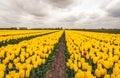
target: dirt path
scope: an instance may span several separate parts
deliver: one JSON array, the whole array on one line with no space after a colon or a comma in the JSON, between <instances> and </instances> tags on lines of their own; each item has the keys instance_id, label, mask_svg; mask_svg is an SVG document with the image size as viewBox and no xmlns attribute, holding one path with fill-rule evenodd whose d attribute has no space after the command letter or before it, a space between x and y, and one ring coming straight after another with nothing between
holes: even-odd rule
<instances>
[{"instance_id":1,"label":"dirt path","mask_svg":"<svg viewBox=\"0 0 120 78\"><path fill-rule=\"evenodd\" d=\"M60 42L59 45L58 51L55 56L54 60L52 64L52 66L49 72L47 73L46 78L66 78L66 72L65 68L66 70L65 57L64 51L65 49L65 35L63 34Z\"/></svg>"}]
</instances>

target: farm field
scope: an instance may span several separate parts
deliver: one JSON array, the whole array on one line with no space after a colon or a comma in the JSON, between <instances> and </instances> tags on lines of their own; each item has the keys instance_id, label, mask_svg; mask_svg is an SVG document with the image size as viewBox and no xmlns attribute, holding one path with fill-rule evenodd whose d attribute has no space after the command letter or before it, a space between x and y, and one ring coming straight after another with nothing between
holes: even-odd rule
<instances>
[{"instance_id":1,"label":"farm field","mask_svg":"<svg viewBox=\"0 0 120 78\"><path fill-rule=\"evenodd\" d=\"M0 78L120 78L120 35L118 32L117 34L111 33L98 32L73 30L0 30Z\"/></svg>"}]
</instances>

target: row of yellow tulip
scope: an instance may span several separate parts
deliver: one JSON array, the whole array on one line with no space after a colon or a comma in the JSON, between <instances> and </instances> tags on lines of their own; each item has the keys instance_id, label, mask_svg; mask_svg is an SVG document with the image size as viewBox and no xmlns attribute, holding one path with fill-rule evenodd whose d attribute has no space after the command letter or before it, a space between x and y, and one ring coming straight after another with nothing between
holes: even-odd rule
<instances>
[{"instance_id":1,"label":"row of yellow tulip","mask_svg":"<svg viewBox=\"0 0 120 78\"><path fill-rule=\"evenodd\" d=\"M2 36L15 35L24 34L37 33L42 32L47 30L0 30L0 36Z\"/></svg>"},{"instance_id":2,"label":"row of yellow tulip","mask_svg":"<svg viewBox=\"0 0 120 78\"><path fill-rule=\"evenodd\" d=\"M120 34L115 34L103 33L89 32L84 31L80 31L79 33L75 31L78 35L79 34L90 37L90 38L94 38L101 41L111 44L118 45L120 46Z\"/></svg>"},{"instance_id":3,"label":"row of yellow tulip","mask_svg":"<svg viewBox=\"0 0 120 78\"><path fill-rule=\"evenodd\" d=\"M120 78L120 45L109 44L113 40L110 40L113 36L114 35L116 39L112 39L116 41L116 42L120 42L119 41L120 36L115 34L109 34L107 38L103 38L105 34L106 36L107 37L107 34L105 33L90 32L78 31L72 31L67 30L66 33L66 44L68 51L70 55L70 57L67 62L66 64L67 66L68 67L75 72L75 78L107 78ZM107 41L107 43L105 42L103 41ZM99 35L99 36L96 35L100 34Z\"/></svg>"},{"instance_id":4,"label":"row of yellow tulip","mask_svg":"<svg viewBox=\"0 0 120 78\"><path fill-rule=\"evenodd\" d=\"M59 41L59 39L61 36L63 32L64 31L60 31L58 32L57 32L50 34L42 36L35 38L32 39L27 41L28 40L24 41L23 41L17 44L12 45L8 45L4 47L1 47L0 50L0 78L28 78L30 77L30 73L32 69L34 69L43 64L45 64L46 60L51 53L53 49L55 44Z\"/></svg>"},{"instance_id":5,"label":"row of yellow tulip","mask_svg":"<svg viewBox=\"0 0 120 78\"><path fill-rule=\"evenodd\" d=\"M16 41L17 39L27 37L34 36L47 33L55 31L58 31L56 30L36 30L38 31L34 30L22 30L24 31L20 30L10 30L12 31L8 30L0 30L0 35L4 35L4 36L0 36L0 42L2 42L11 40L15 39ZM11 35L10 36L10 34L11 34ZM6 35L7 36L5 36L5 35Z\"/></svg>"}]
</instances>

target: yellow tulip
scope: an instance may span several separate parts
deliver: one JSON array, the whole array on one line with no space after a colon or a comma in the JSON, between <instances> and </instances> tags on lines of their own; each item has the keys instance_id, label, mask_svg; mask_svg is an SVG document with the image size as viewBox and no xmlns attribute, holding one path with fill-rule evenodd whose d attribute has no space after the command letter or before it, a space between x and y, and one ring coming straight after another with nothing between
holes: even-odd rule
<instances>
[{"instance_id":1,"label":"yellow tulip","mask_svg":"<svg viewBox=\"0 0 120 78\"><path fill-rule=\"evenodd\" d=\"M6 66L4 64L0 64L0 71L5 71L6 70Z\"/></svg>"},{"instance_id":2,"label":"yellow tulip","mask_svg":"<svg viewBox=\"0 0 120 78\"><path fill-rule=\"evenodd\" d=\"M4 71L0 71L0 78L4 78Z\"/></svg>"},{"instance_id":3,"label":"yellow tulip","mask_svg":"<svg viewBox=\"0 0 120 78\"><path fill-rule=\"evenodd\" d=\"M30 70L26 70L26 75L24 75L28 78L30 75Z\"/></svg>"},{"instance_id":4,"label":"yellow tulip","mask_svg":"<svg viewBox=\"0 0 120 78\"><path fill-rule=\"evenodd\" d=\"M82 68L83 70L87 70L88 66L88 63L82 63Z\"/></svg>"},{"instance_id":5,"label":"yellow tulip","mask_svg":"<svg viewBox=\"0 0 120 78\"><path fill-rule=\"evenodd\" d=\"M84 63L85 61L85 59L83 58L81 58L81 63Z\"/></svg>"},{"instance_id":6,"label":"yellow tulip","mask_svg":"<svg viewBox=\"0 0 120 78\"><path fill-rule=\"evenodd\" d=\"M120 78L120 74L116 76L116 78Z\"/></svg>"},{"instance_id":7,"label":"yellow tulip","mask_svg":"<svg viewBox=\"0 0 120 78\"><path fill-rule=\"evenodd\" d=\"M38 62L34 62L33 67L36 68L38 67Z\"/></svg>"},{"instance_id":8,"label":"yellow tulip","mask_svg":"<svg viewBox=\"0 0 120 78\"><path fill-rule=\"evenodd\" d=\"M95 75L98 77L101 77L101 73L97 68L95 71Z\"/></svg>"},{"instance_id":9,"label":"yellow tulip","mask_svg":"<svg viewBox=\"0 0 120 78\"><path fill-rule=\"evenodd\" d=\"M24 62L25 61L25 57L22 55L20 56L21 62Z\"/></svg>"},{"instance_id":10,"label":"yellow tulip","mask_svg":"<svg viewBox=\"0 0 120 78\"><path fill-rule=\"evenodd\" d=\"M114 67L113 70L113 74L117 75L120 74L120 69L118 67Z\"/></svg>"},{"instance_id":11,"label":"yellow tulip","mask_svg":"<svg viewBox=\"0 0 120 78\"><path fill-rule=\"evenodd\" d=\"M98 60L98 57L94 57L93 59L93 63L96 64Z\"/></svg>"},{"instance_id":12,"label":"yellow tulip","mask_svg":"<svg viewBox=\"0 0 120 78\"><path fill-rule=\"evenodd\" d=\"M17 70L19 70L20 69L21 63L16 63L18 64L15 64Z\"/></svg>"},{"instance_id":13,"label":"yellow tulip","mask_svg":"<svg viewBox=\"0 0 120 78\"><path fill-rule=\"evenodd\" d=\"M88 66L87 69L87 71L92 71L92 66Z\"/></svg>"},{"instance_id":14,"label":"yellow tulip","mask_svg":"<svg viewBox=\"0 0 120 78\"><path fill-rule=\"evenodd\" d=\"M90 71L86 71L84 77L85 78L93 78L93 76Z\"/></svg>"},{"instance_id":15,"label":"yellow tulip","mask_svg":"<svg viewBox=\"0 0 120 78\"><path fill-rule=\"evenodd\" d=\"M100 69L101 75L105 75L107 72L107 70L102 68Z\"/></svg>"},{"instance_id":16,"label":"yellow tulip","mask_svg":"<svg viewBox=\"0 0 120 78\"><path fill-rule=\"evenodd\" d=\"M45 59L43 59L41 60L42 64L45 64L46 60L45 62Z\"/></svg>"},{"instance_id":17,"label":"yellow tulip","mask_svg":"<svg viewBox=\"0 0 120 78\"><path fill-rule=\"evenodd\" d=\"M68 67L70 66L68 61L66 64L67 68Z\"/></svg>"},{"instance_id":18,"label":"yellow tulip","mask_svg":"<svg viewBox=\"0 0 120 78\"><path fill-rule=\"evenodd\" d=\"M14 76L16 72L15 69L14 71L10 71L9 74L11 77L15 77Z\"/></svg>"},{"instance_id":19,"label":"yellow tulip","mask_svg":"<svg viewBox=\"0 0 120 78\"><path fill-rule=\"evenodd\" d=\"M15 73L14 76L14 78L20 78L20 77L19 73Z\"/></svg>"},{"instance_id":20,"label":"yellow tulip","mask_svg":"<svg viewBox=\"0 0 120 78\"><path fill-rule=\"evenodd\" d=\"M80 70L75 74L75 78L84 78L84 72Z\"/></svg>"},{"instance_id":21,"label":"yellow tulip","mask_svg":"<svg viewBox=\"0 0 120 78\"><path fill-rule=\"evenodd\" d=\"M114 74L111 74L111 78L116 78Z\"/></svg>"},{"instance_id":22,"label":"yellow tulip","mask_svg":"<svg viewBox=\"0 0 120 78\"><path fill-rule=\"evenodd\" d=\"M75 72L79 71L78 70L78 69L77 65L74 64L73 66L75 67L73 67Z\"/></svg>"},{"instance_id":23,"label":"yellow tulip","mask_svg":"<svg viewBox=\"0 0 120 78\"><path fill-rule=\"evenodd\" d=\"M19 70L19 76L22 78L24 78L25 74L25 70Z\"/></svg>"},{"instance_id":24,"label":"yellow tulip","mask_svg":"<svg viewBox=\"0 0 120 78\"><path fill-rule=\"evenodd\" d=\"M110 64L109 61L104 61L104 63L103 64L106 69L109 69L110 68Z\"/></svg>"},{"instance_id":25,"label":"yellow tulip","mask_svg":"<svg viewBox=\"0 0 120 78\"><path fill-rule=\"evenodd\" d=\"M119 58L119 56L115 55L114 58L114 62L118 62Z\"/></svg>"},{"instance_id":26,"label":"yellow tulip","mask_svg":"<svg viewBox=\"0 0 120 78\"><path fill-rule=\"evenodd\" d=\"M102 67L102 65L101 64L97 64L97 69L101 69Z\"/></svg>"},{"instance_id":27,"label":"yellow tulip","mask_svg":"<svg viewBox=\"0 0 120 78\"><path fill-rule=\"evenodd\" d=\"M105 74L104 78L110 78L110 75L109 74Z\"/></svg>"},{"instance_id":28,"label":"yellow tulip","mask_svg":"<svg viewBox=\"0 0 120 78\"><path fill-rule=\"evenodd\" d=\"M8 68L11 69L12 69L13 65L12 63L9 63Z\"/></svg>"},{"instance_id":29,"label":"yellow tulip","mask_svg":"<svg viewBox=\"0 0 120 78\"><path fill-rule=\"evenodd\" d=\"M6 75L6 78L13 78L9 75Z\"/></svg>"},{"instance_id":30,"label":"yellow tulip","mask_svg":"<svg viewBox=\"0 0 120 78\"><path fill-rule=\"evenodd\" d=\"M82 67L81 66L81 62L78 62L78 68Z\"/></svg>"},{"instance_id":31,"label":"yellow tulip","mask_svg":"<svg viewBox=\"0 0 120 78\"><path fill-rule=\"evenodd\" d=\"M110 68L113 68L113 64L114 66L113 62L109 62L110 66Z\"/></svg>"}]
</instances>

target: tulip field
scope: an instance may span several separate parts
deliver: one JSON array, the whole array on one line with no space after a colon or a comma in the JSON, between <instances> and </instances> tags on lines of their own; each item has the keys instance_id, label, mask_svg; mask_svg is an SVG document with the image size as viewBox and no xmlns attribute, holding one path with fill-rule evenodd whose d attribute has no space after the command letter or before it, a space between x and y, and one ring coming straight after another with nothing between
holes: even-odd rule
<instances>
[{"instance_id":1,"label":"tulip field","mask_svg":"<svg viewBox=\"0 0 120 78\"><path fill-rule=\"evenodd\" d=\"M73 78L120 78L120 34L116 34L98 33L94 32L76 31L66 31L66 45L68 50L68 54L69 56L68 60L66 64L69 69L69 71L66 71L69 73L69 77L73 76Z\"/></svg>"},{"instance_id":2,"label":"tulip field","mask_svg":"<svg viewBox=\"0 0 120 78\"><path fill-rule=\"evenodd\" d=\"M64 77L57 77L55 78L104 78L120 78L120 34L108 33L94 32L88 31L68 30L0 30L0 78L54 78L56 77L49 77L46 76L50 70L52 70L53 65L57 67L57 64L65 64L65 69L61 69L66 72ZM65 57L60 56L56 53L62 51L60 50L64 50L64 53ZM62 58L66 60L63 62L59 62L59 59L63 59ZM56 57L58 58L57 62L53 63ZM60 43L64 44L66 46L60 46ZM65 42L61 43L63 38ZM55 69L59 72L61 70L59 69ZM61 48L65 47L64 48L64 49ZM53 64L57 63L56 64L56 65Z\"/></svg>"}]
</instances>

